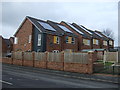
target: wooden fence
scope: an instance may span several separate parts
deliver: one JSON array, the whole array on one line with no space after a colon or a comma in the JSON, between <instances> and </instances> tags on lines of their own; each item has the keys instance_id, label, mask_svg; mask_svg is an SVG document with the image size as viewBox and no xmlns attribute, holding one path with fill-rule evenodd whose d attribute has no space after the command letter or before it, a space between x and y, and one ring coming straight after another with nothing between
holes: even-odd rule
<instances>
[{"instance_id":1,"label":"wooden fence","mask_svg":"<svg viewBox=\"0 0 120 90\"><path fill-rule=\"evenodd\" d=\"M88 58L88 53L65 53L64 56L64 62L78 63L84 64L88 64L89 63Z\"/></svg>"},{"instance_id":2,"label":"wooden fence","mask_svg":"<svg viewBox=\"0 0 120 90\"><path fill-rule=\"evenodd\" d=\"M118 52L106 52L104 55L104 57L105 61L109 61L118 62Z\"/></svg>"}]
</instances>

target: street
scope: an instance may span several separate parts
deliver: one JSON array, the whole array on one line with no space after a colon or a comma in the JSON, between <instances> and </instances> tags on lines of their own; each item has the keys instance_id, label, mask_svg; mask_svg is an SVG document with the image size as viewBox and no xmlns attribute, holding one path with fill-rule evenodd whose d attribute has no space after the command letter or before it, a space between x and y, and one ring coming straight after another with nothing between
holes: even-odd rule
<instances>
[{"instance_id":1,"label":"street","mask_svg":"<svg viewBox=\"0 0 120 90\"><path fill-rule=\"evenodd\" d=\"M87 80L72 78L66 77L65 75L61 76L54 73L45 71L38 68L39 69L32 69L32 67L28 67L26 68L21 66L17 66L5 64L3 64L2 67L2 80L0 80L1 83L2 81L2 88L118 88L118 84L103 82Z\"/></svg>"}]
</instances>

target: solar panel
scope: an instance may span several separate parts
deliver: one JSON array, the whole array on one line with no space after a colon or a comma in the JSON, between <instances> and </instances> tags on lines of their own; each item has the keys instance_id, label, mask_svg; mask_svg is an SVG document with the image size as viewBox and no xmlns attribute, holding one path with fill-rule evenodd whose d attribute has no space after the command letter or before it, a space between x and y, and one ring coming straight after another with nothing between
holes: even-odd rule
<instances>
[{"instance_id":1,"label":"solar panel","mask_svg":"<svg viewBox=\"0 0 120 90\"><path fill-rule=\"evenodd\" d=\"M80 25L79 25L81 28L87 32L92 35L94 33L92 33L85 28Z\"/></svg>"},{"instance_id":2,"label":"solar panel","mask_svg":"<svg viewBox=\"0 0 120 90\"><path fill-rule=\"evenodd\" d=\"M85 34L83 33L79 30L69 23L67 23L67 24L79 33L81 34Z\"/></svg>"},{"instance_id":3,"label":"solar panel","mask_svg":"<svg viewBox=\"0 0 120 90\"><path fill-rule=\"evenodd\" d=\"M58 25L60 28L67 32L73 33L73 32L69 30L69 29L62 25Z\"/></svg>"},{"instance_id":4,"label":"solar panel","mask_svg":"<svg viewBox=\"0 0 120 90\"><path fill-rule=\"evenodd\" d=\"M103 37L103 36L96 32L95 32L98 36Z\"/></svg>"},{"instance_id":5,"label":"solar panel","mask_svg":"<svg viewBox=\"0 0 120 90\"><path fill-rule=\"evenodd\" d=\"M38 21L38 23L44 27L44 28L49 30L56 31L54 28L47 23Z\"/></svg>"}]
</instances>

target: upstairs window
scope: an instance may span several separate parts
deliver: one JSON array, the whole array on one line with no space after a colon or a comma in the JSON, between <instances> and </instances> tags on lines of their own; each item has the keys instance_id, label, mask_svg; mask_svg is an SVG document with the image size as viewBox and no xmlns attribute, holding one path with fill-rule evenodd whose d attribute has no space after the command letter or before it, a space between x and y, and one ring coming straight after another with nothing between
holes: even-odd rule
<instances>
[{"instance_id":1,"label":"upstairs window","mask_svg":"<svg viewBox=\"0 0 120 90\"><path fill-rule=\"evenodd\" d=\"M86 45L90 45L90 40L86 39L83 39L83 44Z\"/></svg>"},{"instance_id":2,"label":"upstairs window","mask_svg":"<svg viewBox=\"0 0 120 90\"><path fill-rule=\"evenodd\" d=\"M41 46L41 34L38 34L38 46Z\"/></svg>"},{"instance_id":3,"label":"upstairs window","mask_svg":"<svg viewBox=\"0 0 120 90\"><path fill-rule=\"evenodd\" d=\"M52 41L56 44L59 44L60 40L59 36L54 36L54 41Z\"/></svg>"},{"instance_id":4,"label":"upstairs window","mask_svg":"<svg viewBox=\"0 0 120 90\"><path fill-rule=\"evenodd\" d=\"M109 41L109 45L113 45L113 42L111 41Z\"/></svg>"},{"instance_id":5,"label":"upstairs window","mask_svg":"<svg viewBox=\"0 0 120 90\"><path fill-rule=\"evenodd\" d=\"M14 44L18 44L18 38L16 36L14 39Z\"/></svg>"},{"instance_id":6,"label":"upstairs window","mask_svg":"<svg viewBox=\"0 0 120 90\"><path fill-rule=\"evenodd\" d=\"M29 35L29 38L28 43L31 43L32 35Z\"/></svg>"},{"instance_id":7,"label":"upstairs window","mask_svg":"<svg viewBox=\"0 0 120 90\"><path fill-rule=\"evenodd\" d=\"M73 37L66 36L66 43L72 44L70 43L74 44L75 42L75 38Z\"/></svg>"},{"instance_id":8,"label":"upstairs window","mask_svg":"<svg viewBox=\"0 0 120 90\"><path fill-rule=\"evenodd\" d=\"M99 44L99 41L97 39L93 39L93 44L99 45L97 44Z\"/></svg>"},{"instance_id":9,"label":"upstairs window","mask_svg":"<svg viewBox=\"0 0 120 90\"><path fill-rule=\"evenodd\" d=\"M75 39L76 38L72 37L72 44L75 44Z\"/></svg>"},{"instance_id":10,"label":"upstairs window","mask_svg":"<svg viewBox=\"0 0 120 90\"><path fill-rule=\"evenodd\" d=\"M103 41L103 45L107 46L107 41Z\"/></svg>"}]
</instances>

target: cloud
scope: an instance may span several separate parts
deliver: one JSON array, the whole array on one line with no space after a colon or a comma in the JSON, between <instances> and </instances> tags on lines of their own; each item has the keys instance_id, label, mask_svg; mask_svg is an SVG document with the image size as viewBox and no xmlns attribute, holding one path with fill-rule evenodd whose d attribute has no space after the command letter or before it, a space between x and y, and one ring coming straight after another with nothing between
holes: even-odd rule
<instances>
[{"instance_id":1,"label":"cloud","mask_svg":"<svg viewBox=\"0 0 120 90\"><path fill-rule=\"evenodd\" d=\"M50 20L54 21L59 22L63 20L69 22L75 22L79 24L81 24L89 28L94 30L97 29L102 31L102 29L107 28L109 28L113 30L115 34L117 34L118 28L118 16L117 2L53 2L55 3L51 2L3 2L2 5L2 19L3 29L2 27L3 33L1 34L5 37L8 37L13 35L23 20L27 15L31 16L44 20Z\"/></svg>"}]
</instances>

